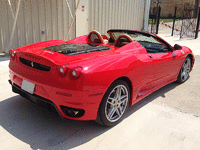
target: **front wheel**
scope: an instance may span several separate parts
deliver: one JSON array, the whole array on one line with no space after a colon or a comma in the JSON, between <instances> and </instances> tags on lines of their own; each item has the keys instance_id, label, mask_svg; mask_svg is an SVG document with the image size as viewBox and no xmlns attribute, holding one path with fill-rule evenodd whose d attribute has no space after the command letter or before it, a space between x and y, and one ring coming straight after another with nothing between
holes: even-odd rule
<instances>
[{"instance_id":1,"label":"front wheel","mask_svg":"<svg viewBox=\"0 0 200 150\"><path fill-rule=\"evenodd\" d=\"M130 97L130 90L128 85L125 81L121 80L117 80L119 81L114 82L108 89L103 98L99 108L98 114L98 118L103 125L108 126L113 126L117 124L122 118L127 108Z\"/></svg>"},{"instance_id":2,"label":"front wheel","mask_svg":"<svg viewBox=\"0 0 200 150\"><path fill-rule=\"evenodd\" d=\"M191 61L190 57L187 57L184 62L179 73L177 80L177 82L181 82L180 83L184 82L188 79L191 68Z\"/></svg>"}]
</instances>

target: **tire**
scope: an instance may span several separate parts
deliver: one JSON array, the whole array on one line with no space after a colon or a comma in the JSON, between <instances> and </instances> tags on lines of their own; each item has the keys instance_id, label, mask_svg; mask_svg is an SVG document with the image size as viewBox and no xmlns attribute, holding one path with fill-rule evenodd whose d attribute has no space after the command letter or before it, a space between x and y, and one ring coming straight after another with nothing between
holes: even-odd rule
<instances>
[{"instance_id":1,"label":"tire","mask_svg":"<svg viewBox=\"0 0 200 150\"><path fill-rule=\"evenodd\" d=\"M180 71L177 79L177 82L182 83L186 81L189 77L189 75L191 68L191 61L190 57L186 57L186 59L185 59Z\"/></svg>"},{"instance_id":2,"label":"tire","mask_svg":"<svg viewBox=\"0 0 200 150\"><path fill-rule=\"evenodd\" d=\"M130 97L130 90L128 85L125 81L121 80L117 80L109 87L104 96L102 100L98 111L97 118L97 123L99 123L105 126L113 126L120 122L122 118L122 117L126 111L129 103Z\"/></svg>"}]
</instances>

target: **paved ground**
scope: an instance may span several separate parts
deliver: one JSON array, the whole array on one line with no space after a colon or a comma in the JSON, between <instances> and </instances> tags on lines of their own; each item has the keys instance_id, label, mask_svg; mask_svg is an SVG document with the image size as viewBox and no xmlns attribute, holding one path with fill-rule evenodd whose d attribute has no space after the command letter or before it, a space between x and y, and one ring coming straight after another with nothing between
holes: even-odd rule
<instances>
[{"instance_id":1,"label":"paved ground","mask_svg":"<svg viewBox=\"0 0 200 150\"><path fill-rule=\"evenodd\" d=\"M103 127L91 121L82 121L62 120L57 114L53 114L40 107L36 107L35 105L23 98L11 92L11 88L7 81L8 79L8 64L9 62L7 57L0 57L0 114L0 149L5 150L15 149L16 150L44 149L55 150L59 149L88 150L170 150L200 150L200 144L200 75L200 51L199 47L200 39L194 40L188 40L184 39L180 41L176 38L171 37L166 33L168 33L167 29L164 29L158 34L172 44L176 43L188 46L193 49L196 56L196 63L188 81L182 84L173 83L164 87L141 101L134 106L130 107L123 122L114 127L108 128Z\"/></svg>"},{"instance_id":2,"label":"paved ground","mask_svg":"<svg viewBox=\"0 0 200 150\"><path fill-rule=\"evenodd\" d=\"M192 72L190 73L190 77L188 81L182 84L173 83L161 89L148 97L155 100L152 102L158 104L165 106L169 106L175 108L180 111L187 113L194 114L192 115L200 117L200 88L200 78L199 80L200 74L200 44L200 38L196 39L192 38L184 38L180 40L179 34L177 32L175 36L170 36L171 34L171 29L162 25L160 25L160 29L158 35L164 39L172 45L177 44L183 45L188 47L193 50L193 52L195 55L195 64ZM157 98L153 95L155 94L159 95L163 98ZM200 37L200 32L199 35Z\"/></svg>"},{"instance_id":3,"label":"paved ground","mask_svg":"<svg viewBox=\"0 0 200 150\"><path fill-rule=\"evenodd\" d=\"M165 26L161 24L159 26L160 31L159 29L159 34L157 34L168 42L173 46L174 44L178 44L182 45L187 46L192 49L195 55L200 55L200 45L199 47L200 41L200 31L199 34L199 38L196 39L188 37L189 38L185 37L183 37L180 41L180 32L178 32L174 31L174 35L172 38L171 34L172 30L168 27ZM168 24L172 26L172 23L166 23Z\"/></svg>"}]
</instances>

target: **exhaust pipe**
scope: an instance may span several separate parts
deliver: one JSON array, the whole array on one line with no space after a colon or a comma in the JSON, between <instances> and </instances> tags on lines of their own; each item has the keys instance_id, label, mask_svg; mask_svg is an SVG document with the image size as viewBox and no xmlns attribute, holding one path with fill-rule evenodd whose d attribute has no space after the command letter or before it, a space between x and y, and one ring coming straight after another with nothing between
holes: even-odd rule
<instances>
[{"instance_id":1,"label":"exhaust pipe","mask_svg":"<svg viewBox=\"0 0 200 150\"><path fill-rule=\"evenodd\" d=\"M79 112L80 111L76 111L71 109L72 110L67 109L68 113L72 116L75 117Z\"/></svg>"},{"instance_id":2,"label":"exhaust pipe","mask_svg":"<svg viewBox=\"0 0 200 150\"><path fill-rule=\"evenodd\" d=\"M82 117L84 115L85 111L82 109L71 108L69 107L64 106L60 106L63 112L64 112L66 116L74 117L78 118L76 117Z\"/></svg>"},{"instance_id":3,"label":"exhaust pipe","mask_svg":"<svg viewBox=\"0 0 200 150\"><path fill-rule=\"evenodd\" d=\"M10 80L7 81L12 85L12 81Z\"/></svg>"}]
</instances>

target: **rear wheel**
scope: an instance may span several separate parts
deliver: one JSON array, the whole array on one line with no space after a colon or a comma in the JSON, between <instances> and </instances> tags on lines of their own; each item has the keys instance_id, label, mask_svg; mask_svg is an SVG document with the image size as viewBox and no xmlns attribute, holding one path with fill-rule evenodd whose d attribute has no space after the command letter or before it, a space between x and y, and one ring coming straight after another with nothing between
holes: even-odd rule
<instances>
[{"instance_id":1,"label":"rear wheel","mask_svg":"<svg viewBox=\"0 0 200 150\"><path fill-rule=\"evenodd\" d=\"M187 57L184 62L179 73L177 80L177 82L181 82L180 83L184 82L188 79L191 68L191 61L190 57Z\"/></svg>"},{"instance_id":2,"label":"rear wheel","mask_svg":"<svg viewBox=\"0 0 200 150\"><path fill-rule=\"evenodd\" d=\"M128 85L125 81L121 80L117 80L119 81L114 82L108 89L103 98L99 108L98 114L98 118L97 118L100 122L102 124L106 126L113 126L117 124L122 118L127 108L130 97L130 90Z\"/></svg>"}]
</instances>

